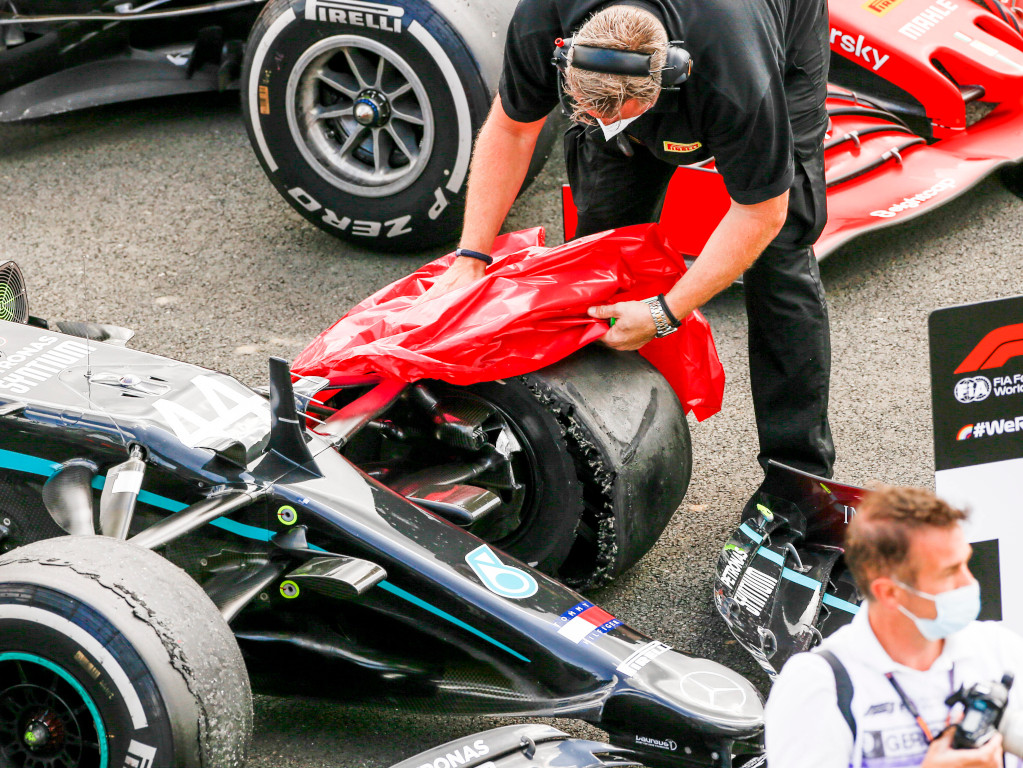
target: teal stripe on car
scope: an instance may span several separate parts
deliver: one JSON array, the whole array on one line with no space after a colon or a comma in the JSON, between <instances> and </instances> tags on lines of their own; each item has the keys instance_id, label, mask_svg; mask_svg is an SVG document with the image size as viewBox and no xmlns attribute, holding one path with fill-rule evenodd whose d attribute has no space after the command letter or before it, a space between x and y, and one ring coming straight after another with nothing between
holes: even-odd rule
<instances>
[{"instance_id":1,"label":"teal stripe on car","mask_svg":"<svg viewBox=\"0 0 1023 768\"><path fill-rule=\"evenodd\" d=\"M860 606L847 601L826 592L823 599L824 604L855 615L859 611Z\"/></svg>"},{"instance_id":2,"label":"teal stripe on car","mask_svg":"<svg viewBox=\"0 0 1023 768\"><path fill-rule=\"evenodd\" d=\"M486 634L446 612L384 580L379 586L387 591L420 607L427 611L468 631L525 662L530 664L530 660ZM59 469L60 464L33 456L0 449L0 468L20 471L49 477ZM209 524L244 538L268 543L274 535L272 531L220 517ZM140 491L139 501L174 513L185 508L186 504L146 491ZM94 487L102 489L106 477L97 477L93 483ZM319 551L327 551L310 543L310 548Z\"/></svg>"},{"instance_id":3,"label":"teal stripe on car","mask_svg":"<svg viewBox=\"0 0 1023 768\"><path fill-rule=\"evenodd\" d=\"M379 583L380 587L390 593L424 609L433 614L450 622L483 639L493 645L507 652L516 658L530 664L530 660L509 647L477 629L406 591L385 580Z\"/></svg>"}]
</instances>

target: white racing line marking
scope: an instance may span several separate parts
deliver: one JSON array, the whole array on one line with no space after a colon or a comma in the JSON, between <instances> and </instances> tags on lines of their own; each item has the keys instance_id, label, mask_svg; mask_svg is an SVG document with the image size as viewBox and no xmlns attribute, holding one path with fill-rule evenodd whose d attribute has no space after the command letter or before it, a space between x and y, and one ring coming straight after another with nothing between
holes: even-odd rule
<instances>
[{"instance_id":1,"label":"white racing line marking","mask_svg":"<svg viewBox=\"0 0 1023 768\"><path fill-rule=\"evenodd\" d=\"M251 124L255 135L257 144L270 170L275 173L279 167L270 152L263 133L259 116L259 107L258 88L264 60L268 49L283 28L295 20L296 16L293 9L289 8L271 25L257 47L253 60L248 87L248 98Z\"/></svg>"},{"instance_id":2,"label":"white racing line marking","mask_svg":"<svg viewBox=\"0 0 1023 768\"><path fill-rule=\"evenodd\" d=\"M42 609L31 606L6 604L0 606L0 618L10 618L47 626L69 638L91 654L108 674L124 701L136 730L148 727L148 722L139 697L124 671L112 656L95 638L80 627L67 619Z\"/></svg>"}]
</instances>

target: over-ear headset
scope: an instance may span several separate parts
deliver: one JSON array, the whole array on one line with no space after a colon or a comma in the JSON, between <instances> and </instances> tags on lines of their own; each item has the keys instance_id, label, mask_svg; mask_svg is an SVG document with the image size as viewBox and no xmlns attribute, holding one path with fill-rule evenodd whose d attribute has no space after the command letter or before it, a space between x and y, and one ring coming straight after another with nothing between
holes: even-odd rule
<instances>
[{"instance_id":1,"label":"over-ear headset","mask_svg":"<svg viewBox=\"0 0 1023 768\"><path fill-rule=\"evenodd\" d=\"M689 78L692 70L692 62L689 52L684 48L682 41L669 41L665 65L658 70L651 70L651 54L628 50L602 48L573 43L573 38L559 39L555 40L555 46L552 62L563 75L567 70L569 63L569 51L575 51L572 55L572 66L585 70L603 73L630 76L648 76L656 72L661 73L661 84L663 89L676 89Z\"/></svg>"}]
</instances>

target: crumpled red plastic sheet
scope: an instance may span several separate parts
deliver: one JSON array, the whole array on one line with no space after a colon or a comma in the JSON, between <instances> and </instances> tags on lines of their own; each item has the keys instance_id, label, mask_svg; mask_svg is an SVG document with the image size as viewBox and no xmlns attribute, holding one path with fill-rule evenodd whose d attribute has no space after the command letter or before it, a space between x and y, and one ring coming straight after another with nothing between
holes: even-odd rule
<instances>
[{"instance_id":1,"label":"crumpled red plastic sheet","mask_svg":"<svg viewBox=\"0 0 1023 768\"><path fill-rule=\"evenodd\" d=\"M638 225L581 238L554 248L544 248L541 227L500 236L493 249L494 262L483 279L418 305L411 306L447 268L455 256L446 255L371 295L321 334L292 363L296 374L334 379L355 374L375 373L409 382L422 379L438 379L459 385L501 379L531 372L554 363L607 333L608 323L585 314L590 306L644 298L668 291L686 269L682 256L672 250L656 225ZM685 318L679 332L646 344L640 353L662 372L686 408L702 421L721 409L724 375L707 321L698 310Z\"/></svg>"}]
</instances>

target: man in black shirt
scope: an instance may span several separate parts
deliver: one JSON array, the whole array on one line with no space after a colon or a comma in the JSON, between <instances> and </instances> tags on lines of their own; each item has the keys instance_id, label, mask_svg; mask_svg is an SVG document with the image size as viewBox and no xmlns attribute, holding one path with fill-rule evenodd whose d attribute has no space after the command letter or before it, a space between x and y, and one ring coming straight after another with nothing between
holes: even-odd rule
<instances>
[{"instance_id":1,"label":"man in black shirt","mask_svg":"<svg viewBox=\"0 0 1023 768\"><path fill-rule=\"evenodd\" d=\"M580 220L576 236L653 220L674 167L713 157L731 198L731 206L692 267L664 297L591 308L591 316L617 319L603 340L616 349L631 350L672 331L677 321L743 276L748 317L751 382L761 448L759 460L773 459L828 477L835 457L827 414L830 367L830 337L824 293L812 247L826 221L822 144L827 125L828 15L823 0L520 0L510 25L499 92L473 153L460 255L432 290L434 296L482 277L486 257L520 187L543 121L565 91L574 105L574 122L565 136L566 164ZM570 51L563 84L551 61L556 39L574 37L575 46L636 51L650 57L650 76L621 76L573 65L574 53ZM662 88L660 79L668 41L683 41L692 59L692 75L677 88Z\"/></svg>"}]
</instances>

